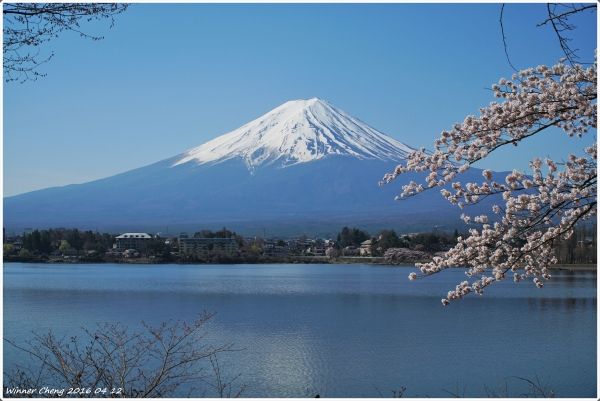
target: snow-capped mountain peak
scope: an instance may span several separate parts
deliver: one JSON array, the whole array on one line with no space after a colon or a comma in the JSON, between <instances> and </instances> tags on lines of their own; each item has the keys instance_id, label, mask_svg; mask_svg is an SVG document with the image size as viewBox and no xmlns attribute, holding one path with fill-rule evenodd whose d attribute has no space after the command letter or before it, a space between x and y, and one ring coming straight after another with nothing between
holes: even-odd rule
<instances>
[{"instance_id":1,"label":"snow-capped mountain peak","mask_svg":"<svg viewBox=\"0 0 600 401\"><path fill-rule=\"evenodd\" d=\"M258 165L275 163L281 168L322 158L329 155L344 155L364 159L397 160L402 159L413 149L398 141L383 134L319 98L289 101L258 118L231 132L218 137L179 156L173 166L193 161L199 164L210 163L218 163L239 157L252 172Z\"/></svg>"}]
</instances>

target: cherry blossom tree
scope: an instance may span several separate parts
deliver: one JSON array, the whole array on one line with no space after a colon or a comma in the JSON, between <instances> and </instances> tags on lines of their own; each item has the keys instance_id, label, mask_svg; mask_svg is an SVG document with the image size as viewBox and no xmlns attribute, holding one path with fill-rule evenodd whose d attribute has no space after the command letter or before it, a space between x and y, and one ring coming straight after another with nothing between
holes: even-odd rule
<instances>
[{"instance_id":1,"label":"cherry blossom tree","mask_svg":"<svg viewBox=\"0 0 600 401\"><path fill-rule=\"evenodd\" d=\"M545 280L551 279L548 268L557 262L552 250L555 243L572 235L578 223L596 216L597 192L597 146L595 136L583 156L569 155L562 161L536 158L529 163L534 175L528 176L516 169L506 177L505 182L497 182L491 170L483 170L483 182L462 184L457 179L474 164L499 148L510 145L516 145L527 138L559 127L570 137L582 137L597 129L597 57L592 66L585 68L578 64L565 64L566 58L551 67L543 65L518 72L509 80L503 78L492 87L496 98L502 99L502 103L492 102L488 108L480 108L480 117L468 116L462 124L455 124L452 130L442 132L440 138L435 140L433 152L422 148L409 154L405 164L397 166L394 172L386 175L380 185L390 182L401 174L408 172L428 173L423 184L412 182L403 186L401 195L395 199L407 199L438 188L446 199L461 208L478 203L491 196L500 196L503 203L493 206L494 215L460 216L467 224L480 224L481 229L471 228L469 238L458 238L458 244L442 257L434 257L432 262L416 264L421 273L411 273L409 278L413 280L454 267L468 267L467 276L475 281L464 280L441 301L445 305L472 292L482 295L484 287L511 275L516 282L532 279L537 287L542 288Z\"/></svg>"}]
</instances>

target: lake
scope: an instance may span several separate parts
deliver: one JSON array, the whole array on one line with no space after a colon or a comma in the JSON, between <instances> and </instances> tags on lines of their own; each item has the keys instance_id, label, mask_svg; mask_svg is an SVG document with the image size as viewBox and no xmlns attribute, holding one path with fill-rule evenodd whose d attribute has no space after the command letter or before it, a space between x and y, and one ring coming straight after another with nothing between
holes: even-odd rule
<instances>
[{"instance_id":1,"label":"lake","mask_svg":"<svg viewBox=\"0 0 600 401\"><path fill-rule=\"evenodd\" d=\"M515 283L508 279L487 287L483 296L472 294L445 307L440 300L460 282L465 280L464 269L452 269L413 283L407 277L414 267L362 265L142 265L120 264L5 264L3 271L3 312L4 338L21 342L32 337L31 332L46 333L50 327L56 334L77 335L81 326L93 328L96 323L120 322L139 330L141 318L153 325L172 319L191 321L203 310L218 312L207 326L207 340L215 345L232 342L245 350L223 356L220 360L226 376L242 375L236 382L247 384L246 397L355 397L392 396L392 391L407 387L403 397L449 397L456 392L467 397L486 397L485 386L497 392L499 381L512 375L539 381L559 397L597 398L597 271L552 270L552 279L540 290L531 281ZM22 358L22 354L4 342L4 371ZM509 396L528 391L526 382L509 378Z\"/></svg>"}]
</instances>

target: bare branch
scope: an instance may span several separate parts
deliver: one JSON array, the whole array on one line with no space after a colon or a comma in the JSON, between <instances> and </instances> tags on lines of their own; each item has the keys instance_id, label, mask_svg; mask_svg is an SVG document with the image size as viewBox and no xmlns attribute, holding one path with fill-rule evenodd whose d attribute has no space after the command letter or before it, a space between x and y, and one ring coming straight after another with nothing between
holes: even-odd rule
<instances>
[{"instance_id":1,"label":"bare branch","mask_svg":"<svg viewBox=\"0 0 600 401\"><path fill-rule=\"evenodd\" d=\"M544 21L540 23L537 24L538 27L544 25L548 22L555 20L561 20L570 15L584 11L588 9L592 9L596 10L597 7L594 3L593 5L589 5L583 6L583 4L581 8L571 10L558 15L553 15L553 13L549 12L550 17ZM549 3L548 6L549 6L553 3Z\"/></svg>"},{"instance_id":2,"label":"bare branch","mask_svg":"<svg viewBox=\"0 0 600 401\"><path fill-rule=\"evenodd\" d=\"M123 12L128 8L129 4L105 3L5 3L3 7L3 17L4 21L3 34L3 56L4 78L6 82L17 81L21 83L47 76L37 71L38 67L53 58L54 52L47 56L40 56L40 46L54 38L64 31L71 31L93 41L102 40L103 36L94 36L84 33L80 28L80 22L106 19L110 19L110 28L114 25L114 16ZM21 52L26 49L36 49L33 54Z\"/></svg>"},{"instance_id":3,"label":"bare branch","mask_svg":"<svg viewBox=\"0 0 600 401\"><path fill-rule=\"evenodd\" d=\"M596 11L596 4L590 5L582 5L578 8L574 5L570 5L551 3L547 3L548 18L544 21L536 25L539 27L542 26L549 22L551 23L559 41L560 46L568 61L573 65L575 64L575 60L579 59L576 53L578 49L571 49L568 43L572 40L564 36L562 32L576 29L576 26L568 23L568 17L574 14L580 13L589 10ZM556 14L556 11L559 6L568 8L569 10L560 14Z\"/></svg>"},{"instance_id":4,"label":"bare branch","mask_svg":"<svg viewBox=\"0 0 600 401\"><path fill-rule=\"evenodd\" d=\"M67 341L66 337L58 338L51 332L43 335L34 334L34 340L21 345L12 340L5 339L6 343L27 354L35 367L20 365L11 373L5 373L5 382L16 388L37 388L36 383L51 384L64 389L72 388L83 389L83 393L73 394L80 397L125 397L129 398L146 397L156 398L177 396L188 386L203 382L217 388L222 396L241 395L246 386L234 393L231 385L240 375L228 381L224 381L218 368L217 356L224 352L236 351L232 343L216 347L203 343L204 335L201 331L206 323L215 314L203 312L191 327L181 321L165 323L155 328L143 323L147 332L129 333L127 328L119 324L100 325L93 331L83 329L90 341L84 348L80 346L81 342L76 336ZM216 369L217 375L204 374L203 359ZM86 389L114 389L101 393ZM54 396L46 394L36 394L33 396Z\"/></svg>"},{"instance_id":5,"label":"bare branch","mask_svg":"<svg viewBox=\"0 0 600 401\"><path fill-rule=\"evenodd\" d=\"M508 63L514 71L518 71L517 70L512 64L509 57L507 47L506 39L504 31L503 22L503 14L505 3L503 3L501 7L500 18L499 20L500 24L504 49Z\"/></svg>"}]
</instances>

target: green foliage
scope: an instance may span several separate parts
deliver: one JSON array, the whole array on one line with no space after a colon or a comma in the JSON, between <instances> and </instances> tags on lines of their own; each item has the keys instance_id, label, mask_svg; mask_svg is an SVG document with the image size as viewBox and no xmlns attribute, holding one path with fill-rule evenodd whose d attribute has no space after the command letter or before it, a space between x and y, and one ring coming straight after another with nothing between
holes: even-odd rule
<instances>
[{"instance_id":1,"label":"green foliage","mask_svg":"<svg viewBox=\"0 0 600 401\"><path fill-rule=\"evenodd\" d=\"M389 248L406 248L409 246L408 242L398 237L397 233L393 230L383 230L379 232L377 236L372 242L372 249L376 250L381 247L381 252L385 252Z\"/></svg>"},{"instance_id":2,"label":"green foliage","mask_svg":"<svg viewBox=\"0 0 600 401\"><path fill-rule=\"evenodd\" d=\"M410 248L428 252L436 252L441 251L456 245L459 236L456 229L452 236L444 232L433 232L417 234L411 237L406 237L404 238L410 242ZM463 236L464 239L467 236Z\"/></svg>"},{"instance_id":3,"label":"green foliage","mask_svg":"<svg viewBox=\"0 0 600 401\"><path fill-rule=\"evenodd\" d=\"M104 244L101 242L97 242L95 246L95 250L99 253L101 254L105 252L106 252L106 248Z\"/></svg>"},{"instance_id":4,"label":"green foliage","mask_svg":"<svg viewBox=\"0 0 600 401\"><path fill-rule=\"evenodd\" d=\"M45 230L41 232L38 230L36 230L31 233L23 236L22 241L23 247L33 252L36 251L40 253L49 253L52 251L51 246L51 241L49 232Z\"/></svg>"},{"instance_id":5,"label":"green foliage","mask_svg":"<svg viewBox=\"0 0 600 401\"><path fill-rule=\"evenodd\" d=\"M193 237L196 238L214 238L214 233L212 230L204 229L196 233L195 231L195 233Z\"/></svg>"},{"instance_id":6,"label":"green foliage","mask_svg":"<svg viewBox=\"0 0 600 401\"><path fill-rule=\"evenodd\" d=\"M252 245L249 250L252 254L256 255L260 255L262 253L262 249L260 247L253 245Z\"/></svg>"},{"instance_id":7,"label":"green foliage","mask_svg":"<svg viewBox=\"0 0 600 401\"><path fill-rule=\"evenodd\" d=\"M234 234L230 231L223 227L222 229L216 232L215 233L215 238L232 238Z\"/></svg>"},{"instance_id":8,"label":"green foliage","mask_svg":"<svg viewBox=\"0 0 600 401\"><path fill-rule=\"evenodd\" d=\"M435 252L444 250L451 246L456 245L459 235L456 229L452 235L444 232L433 232L416 234L410 236L406 235L402 237L398 236L394 229L389 230L385 229L379 232L375 237L371 238L371 248L373 255L382 255L388 248L407 248L429 252ZM337 237L337 241L333 247L337 249L344 248L351 245L359 247L362 242L370 238L366 231L353 228L344 227Z\"/></svg>"},{"instance_id":9,"label":"green foliage","mask_svg":"<svg viewBox=\"0 0 600 401\"><path fill-rule=\"evenodd\" d=\"M194 236L196 238L231 238L236 236L235 232L231 232L224 227L221 230L214 232L213 231L208 229L204 229L200 231L195 233Z\"/></svg>"},{"instance_id":10,"label":"green foliage","mask_svg":"<svg viewBox=\"0 0 600 401\"><path fill-rule=\"evenodd\" d=\"M3 244L3 256L5 256L12 255L15 251L13 245L9 244Z\"/></svg>"},{"instance_id":11,"label":"green foliage","mask_svg":"<svg viewBox=\"0 0 600 401\"><path fill-rule=\"evenodd\" d=\"M162 254L167 250L167 246L165 243L163 239L157 238L153 238L145 243L146 249L150 254Z\"/></svg>"},{"instance_id":12,"label":"green foliage","mask_svg":"<svg viewBox=\"0 0 600 401\"><path fill-rule=\"evenodd\" d=\"M424 251L440 251L440 238L434 233L426 233L424 234L420 234L416 235L411 238L411 243L414 245L422 245Z\"/></svg>"},{"instance_id":13,"label":"green foliage","mask_svg":"<svg viewBox=\"0 0 600 401\"><path fill-rule=\"evenodd\" d=\"M366 231L360 230L356 228L350 229L345 225L342 230L337 236L337 242L340 247L344 248L348 246L360 246L361 243L369 239L370 237Z\"/></svg>"},{"instance_id":14,"label":"green foliage","mask_svg":"<svg viewBox=\"0 0 600 401\"><path fill-rule=\"evenodd\" d=\"M71 247L79 251L80 250L82 249L84 244L84 240L80 234L81 233L77 230L79 229L74 228L69 234L67 238L68 243L72 246Z\"/></svg>"},{"instance_id":15,"label":"green foliage","mask_svg":"<svg viewBox=\"0 0 600 401\"><path fill-rule=\"evenodd\" d=\"M73 229L58 228L54 229L50 228L49 230L36 230L28 234L23 235L22 239L23 247L27 249L31 252L36 252L40 254L48 254L57 249L64 252L66 249L73 248L79 250L94 250L100 253L104 253L106 249L110 249L116 241L115 236L107 233L102 234L96 233L90 230L82 232L75 228ZM59 246L63 241L67 241L68 245Z\"/></svg>"}]
</instances>

